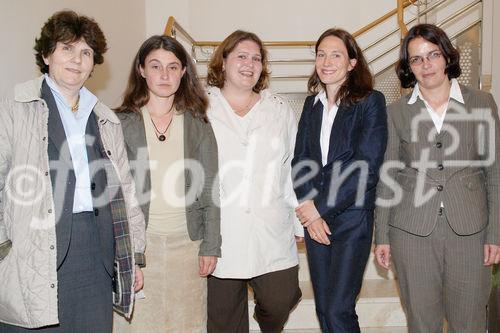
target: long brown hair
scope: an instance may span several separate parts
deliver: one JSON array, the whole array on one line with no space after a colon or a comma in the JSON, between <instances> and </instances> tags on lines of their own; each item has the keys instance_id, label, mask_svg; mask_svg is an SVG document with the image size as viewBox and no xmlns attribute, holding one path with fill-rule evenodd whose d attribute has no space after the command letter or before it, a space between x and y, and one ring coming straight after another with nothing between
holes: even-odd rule
<instances>
[{"instance_id":1,"label":"long brown hair","mask_svg":"<svg viewBox=\"0 0 500 333\"><path fill-rule=\"evenodd\" d=\"M268 57L267 52L260 38L256 34L249 32L240 30L236 30L223 40L221 44L217 48L212 57L208 66L207 83L210 86L215 86L223 89L225 81L225 73L223 70L223 61L237 46L240 42L248 40L255 42L259 46L262 62L262 71L259 79L253 89L254 92L258 93L262 90L267 88L269 84L269 80L270 72L268 68Z\"/></svg>"},{"instance_id":2,"label":"long brown hair","mask_svg":"<svg viewBox=\"0 0 500 333\"><path fill-rule=\"evenodd\" d=\"M315 46L315 53L324 38L331 36L339 38L344 44L347 50L349 59L356 59L356 64L353 69L349 72L345 81L339 89L336 98L341 104L350 105L357 103L369 94L373 89L373 78L371 74L366 60L360 48L351 34L344 30L335 28L332 28L325 31L319 38ZM315 68L308 81L308 91L312 94L317 94L321 89L325 89L325 85L321 81Z\"/></svg>"},{"instance_id":3,"label":"long brown hair","mask_svg":"<svg viewBox=\"0 0 500 333\"><path fill-rule=\"evenodd\" d=\"M146 58L153 50L162 49L171 52L179 59L185 72L181 79L180 85L174 96L174 106L178 112L190 112L193 116L202 120L208 122L206 112L208 105L208 100L204 91L197 77L196 70L193 62L182 45L178 41L171 37L167 36L154 35L146 40L141 46L134 59L130 73L127 87L125 91L122 105L115 110L115 112L135 112L140 114L140 109L149 102L149 90L145 78L141 76L140 67L144 68Z\"/></svg>"}]
</instances>

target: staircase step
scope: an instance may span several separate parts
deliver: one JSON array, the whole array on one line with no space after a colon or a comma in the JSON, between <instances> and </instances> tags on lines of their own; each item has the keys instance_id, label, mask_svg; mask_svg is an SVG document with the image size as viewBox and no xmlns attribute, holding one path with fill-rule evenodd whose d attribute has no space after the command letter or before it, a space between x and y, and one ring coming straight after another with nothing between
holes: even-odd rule
<instances>
[{"instance_id":1,"label":"staircase step","mask_svg":"<svg viewBox=\"0 0 500 333\"><path fill-rule=\"evenodd\" d=\"M357 303L356 310L358 314L361 327L367 328L406 327L406 319L400 303L398 292L395 280L390 280L372 279L370 280L365 280ZM285 331L292 330L289 332L307 332L307 330L315 330L319 329L319 324L315 312L315 307L312 288L310 281L300 281L300 286L303 294L302 299L290 315L289 319L285 327ZM250 329L258 331L259 329L257 322L253 319L253 295L249 291L249 303Z\"/></svg>"},{"instance_id":2,"label":"staircase step","mask_svg":"<svg viewBox=\"0 0 500 333\"><path fill-rule=\"evenodd\" d=\"M407 333L407 328L405 327L386 327L382 328L361 328L361 333ZM288 329L283 331L283 333L321 333L321 330L317 329L310 329L312 330L307 329L289 330ZM252 333L256 333L261 331L259 330L255 331L253 330L249 332Z\"/></svg>"},{"instance_id":3,"label":"staircase step","mask_svg":"<svg viewBox=\"0 0 500 333\"><path fill-rule=\"evenodd\" d=\"M386 327L382 328L361 328L361 333L406 333L408 332L406 327ZM289 330L288 329L283 331L283 333L321 333L321 330L317 329L310 329L312 330L307 329ZM260 332L260 330L254 331L256 330L251 330L250 333L255 333Z\"/></svg>"}]
</instances>

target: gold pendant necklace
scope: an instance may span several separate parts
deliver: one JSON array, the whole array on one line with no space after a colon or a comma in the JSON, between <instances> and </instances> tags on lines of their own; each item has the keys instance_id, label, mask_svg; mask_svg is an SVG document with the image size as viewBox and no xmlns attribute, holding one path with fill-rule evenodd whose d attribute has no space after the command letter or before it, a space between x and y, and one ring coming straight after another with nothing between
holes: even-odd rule
<instances>
[{"instance_id":1,"label":"gold pendant necklace","mask_svg":"<svg viewBox=\"0 0 500 333\"><path fill-rule=\"evenodd\" d=\"M72 106L71 107L71 111L74 113L78 111L79 107L80 97L80 93L77 98L77 99L76 103Z\"/></svg>"}]
</instances>

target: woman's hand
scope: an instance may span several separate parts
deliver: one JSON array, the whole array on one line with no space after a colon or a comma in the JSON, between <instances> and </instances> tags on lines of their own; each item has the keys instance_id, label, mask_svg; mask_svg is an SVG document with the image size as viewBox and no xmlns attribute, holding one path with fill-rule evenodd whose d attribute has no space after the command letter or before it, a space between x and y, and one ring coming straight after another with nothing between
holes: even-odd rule
<instances>
[{"instance_id":1,"label":"woman's hand","mask_svg":"<svg viewBox=\"0 0 500 333\"><path fill-rule=\"evenodd\" d=\"M320 215L315 206L313 201L311 200L307 200L303 202L295 209L295 210L297 217L302 225L305 227L307 227L313 223L315 221L320 218Z\"/></svg>"},{"instance_id":2,"label":"woman's hand","mask_svg":"<svg viewBox=\"0 0 500 333\"><path fill-rule=\"evenodd\" d=\"M199 273L200 277L206 277L212 273L215 269L217 262L217 257L213 256L199 256Z\"/></svg>"},{"instance_id":3,"label":"woman's hand","mask_svg":"<svg viewBox=\"0 0 500 333\"><path fill-rule=\"evenodd\" d=\"M141 269L138 265L135 265L135 276L134 287L134 291L137 292L143 288L144 282L144 278L143 273Z\"/></svg>"},{"instance_id":4,"label":"woman's hand","mask_svg":"<svg viewBox=\"0 0 500 333\"><path fill-rule=\"evenodd\" d=\"M330 241L327 235L332 235L327 223L323 220L323 219L319 218L308 225L307 230L310 236L310 238L317 242L321 244L328 245L330 245Z\"/></svg>"},{"instance_id":5,"label":"woman's hand","mask_svg":"<svg viewBox=\"0 0 500 333\"><path fill-rule=\"evenodd\" d=\"M484 246L484 265L487 266L491 266L491 265L500 263L500 246L497 245L487 244L485 245Z\"/></svg>"},{"instance_id":6,"label":"woman's hand","mask_svg":"<svg viewBox=\"0 0 500 333\"><path fill-rule=\"evenodd\" d=\"M374 252L377 262L380 266L386 269L389 269L391 260L391 256L390 245L386 244L376 245Z\"/></svg>"}]
</instances>

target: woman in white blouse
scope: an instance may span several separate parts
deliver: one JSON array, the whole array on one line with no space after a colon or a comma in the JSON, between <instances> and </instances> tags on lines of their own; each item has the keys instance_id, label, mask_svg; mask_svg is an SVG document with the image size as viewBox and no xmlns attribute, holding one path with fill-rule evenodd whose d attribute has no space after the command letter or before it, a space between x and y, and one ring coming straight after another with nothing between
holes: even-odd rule
<instances>
[{"instance_id":1,"label":"woman in white blouse","mask_svg":"<svg viewBox=\"0 0 500 333\"><path fill-rule=\"evenodd\" d=\"M303 236L303 228L295 218L294 209L296 201L291 180L291 164L296 131L296 121L292 110L281 98L265 89L268 85L267 54L260 39L253 33L238 30L229 35L216 50L210 62L208 72L209 118L217 139L221 198L221 217L222 255L214 272L208 281L208 332L249 332L248 313L247 284L252 287L256 299L255 316L263 332L281 332L291 310L302 296L298 284L298 263L296 237L301 240Z\"/></svg>"}]
</instances>

